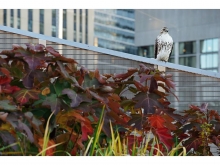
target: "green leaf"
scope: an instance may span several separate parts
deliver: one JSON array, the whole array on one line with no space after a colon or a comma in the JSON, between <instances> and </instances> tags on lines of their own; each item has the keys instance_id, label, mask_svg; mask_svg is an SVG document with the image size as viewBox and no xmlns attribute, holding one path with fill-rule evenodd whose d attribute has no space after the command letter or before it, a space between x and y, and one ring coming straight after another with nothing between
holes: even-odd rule
<instances>
[{"instance_id":1,"label":"green leaf","mask_svg":"<svg viewBox=\"0 0 220 165\"><path fill-rule=\"evenodd\" d=\"M87 73L88 74L85 74L83 86L85 88L89 87L87 88L94 87L98 87L102 84L100 83L99 82L96 78L92 77L89 77L91 76Z\"/></svg>"},{"instance_id":2,"label":"green leaf","mask_svg":"<svg viewBox=\"0 0 220 165\"><path fill-rule=\"evenodd\" d=\"M47 108L39 107L41 108L36 108L32 110L31 109L32 114L38 118L42 118L41 117L45 119L46 121L48 119L51 113L51 110Z\"/></svg>"},{"instance_id":3,"label":"green leaf","mask_svg":"<svg viewBox=\"0 0 220 165\"><path fill-rule=\"evenodd\" d=\"M71 84L65 80L59 79L57 79L54 84L52 84L50 85L50 89L51 93L58 95L56 96L61 96L62 95L62 91L66 88L70 88L71 86Z\"/></svg>"},{"instance_id":4,"label":"green leaf","mask_svg":"<svg viewBox=\"0 0 220 165\"><path fill-rule=\"evenodd\" d=\"M56 114L60 111L61 107L61 102L60 98L58 98L56 94L51 94L50 96L46 97L46 98L42 105L46 106L50 106L51 110L51 112L55 111L54 115L55 114Z\"/></svg>"},{"instance_id":5,"label":"green leaf","mask_svg":"<svg viewBox=\"0 0 220 165\"><path fill-rule=\"evenodd\" d=\"M11 104L9 100L0 100L0 108L1 110L10 111L16 111L17 110L17 106L12 104Z\"/></svg>"}]
</instances>

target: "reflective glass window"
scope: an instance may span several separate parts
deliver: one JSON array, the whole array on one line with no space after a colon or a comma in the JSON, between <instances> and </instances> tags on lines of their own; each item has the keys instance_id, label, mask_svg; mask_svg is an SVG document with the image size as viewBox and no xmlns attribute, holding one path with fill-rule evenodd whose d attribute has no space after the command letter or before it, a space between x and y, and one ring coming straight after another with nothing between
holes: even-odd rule
<instances>
[{"instance_id":1,"label":"reflective glass window","mask_svg":"<svg viewBox=\"0 0 220 165\"><path fill-rule=\"evenodd\" d=\"M96 38L97 41L95 42L97 42L95 46L101 47L114 50L128 53L137 55L137 47L131 45L127 45L122 43L114 42L116 41L111 41L99 38Z\"/></svg>"},{"instance_id":2,"label":"reflective glass window","mask_svg":"<svg viewBox=\"0 0 220 165\"><path fill-rule=\"evenodd\" d=\"M218 39L208 39L206 40L202 40L200 43L200 49L201 53L205 53L218 51L219 50L218 43L219 42Z\"/></svg>"},{"instance_id":3,"label":"reflective glass window","mask_svg":"<svg viewBox=\"0 0 220 165\"><path fill-rule=\"evenodd\" d=\"M3 13L3 17L4 21L2 22L4 22L4 26L7 26L7 9L4 9Z\"/></svg>"},{"instance_id":4,"label":"reflective glass window","mask_svg":"<svg viewBox=\"0 0 220 165\"><path fill-rule=\"evenodd\" d=\"M10 26L13 27L14 27L14 9L11 9L10 12L10 17L11 15L10 20Z\"/></svg>"},{"instance_id":5,"label":"reflective glass window","mask_svg":"<svg viewBox=\"0 0 220 165\"><path fill-rule=\"evenodd\" d=\"M28 31L31 31L32 33L33 29L33 9L28 9Z\"/></svg>"},{"instance_id":6,"label":"reflective glass window","mask_svg":"<svg viewBox=\"0 0 220 165\"><path fill-rule=\"evenodd\" d=\"M66 28L67 26L67 9L63 9L63 28Z\"/></svg>"},{"instance_id":7,"label":"reflective glass window","mask_svg":"<svg viewBox=\"0 0 220 165\"><path fill-rule=\"evenodd\" d=\"M63 28L63 39L67 39L67 32L66 28Z\"/></svg>"},{"instance_id":8,"label":"reflective glass window","mask_svg":"<svg viewBox=\"0 0 220 165\"><path fill-rule=\"evenodd\" d=\"M110 26L121 28L125 30L129 30L134 31L135 27L135 25L134 20L130 20L115 16L107 14L108 13L104 13L98 12L96 10L95 14L95 18L94 21L98 23Z\"/></svg>"},{"instance_id":9,"label":"reflective glass window","mask_svg":"<svg viewBox=\"0 0 220 165\"><path fill-rule=\"evenodd\" d=\"M180 55L189 54L196 54L196 42L194 41L190 41L192 42L180 42L179 45L179 53Z\"/></svg>"},{"instance_id":10,"label":"reflective glass window","mask_svg":"<svg viewBox=\"0 0 220 165\"><path fill-rule=\"evenodd\" d=\"M19 30L21 25L20 14L20 9L17 9L17 27Z\"/></svg>"},{"instance_id":11,"label":"reflective glass window","mask_svg":"<svg viewBox=\"0 0 220 165\"><path fill-rule=\"evenodd\" d=\"M102 38L106 38L106 37L111 40L115 40L125 42L134 44L134 33L127 32L122 30L110 28L105 26L95 25L95 36L102 37Z\"/></svg>"},{"instance_id":12,"label":"reflective glass window","mask_svg":"<svg viewBox=\"0 0 220 165\"><path fill-rule=\"evenodd\" d=\"M182 65L192 67L196 67L196 57L195 56L191 56L189 57L180 57L179 60L179 64Z\"/></svg>"},{"instance_id":13,"label":"reflective glass window","mask_svg":"<svg viewBox=\"0 0 220 165\"><path fill-rule=\"evenodd\" d=\"M44 34L44 9L40 9L40 34Z\"/></svg>"},{"instance_id":14,"label":"reflective glass window","mask_svg":"<svg viewBox=\"0 0 220 165\"><path fill-rule=\"evenodd\" d=\"M56 26L56 9L52 9L52 25L55 26Z\"/></svg>"},{"instance_id":15,"label":"reflective glass window","mask_svg":"<svg viewBox=\"0 0 220 165\"><path fill-rule=\"evenodd\" d=\"M56 37L56 26L52 26L52 36L55 37Z\"/></svg>"},{"instance_id":16,"label":"reflective glass window","mask_svg":"<svg viewBox=\"0 0 220 165\"><path fill-rule=\"evenodd\" d=\"M200 41L200 49L201 53L200 58L200 68L203 69L212 71L216 72L218 69L218 61L219 55L218 57L219 45L219 41L216 37L215 39L209 39Z\"/></svg>"},{"instance_id":17,"label":"reflective glass window","mask_svg":"<svg viewBox=\"0 0 220 165\"><path fill-rule=\"evenodd\" d=\"M218 54L216 53L212 54L202 54L200 58L200 65L201 69L216 68L218 67Z\"/></svg>"}]
</instances>

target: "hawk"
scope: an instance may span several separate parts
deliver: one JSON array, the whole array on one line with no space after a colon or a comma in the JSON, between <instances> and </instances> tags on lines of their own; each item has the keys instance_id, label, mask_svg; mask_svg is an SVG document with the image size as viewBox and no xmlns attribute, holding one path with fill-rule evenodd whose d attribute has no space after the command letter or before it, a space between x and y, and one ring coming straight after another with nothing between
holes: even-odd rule
<instances>
[{"instance_id":1,"label":"hawk","mask_svg":"<svg viewBox=\"0 0 220 165\"><path fill-rule=\"evenodd\" d=\"M167 62L172 52L173 46L173 41L172 37L168 34L168 29L169 28L165 27L161 29L160 35L157 36L155 43L155 49L154 54L155 52L155 58L160 61L164 61Z\"/></svg>"}]
</instances>

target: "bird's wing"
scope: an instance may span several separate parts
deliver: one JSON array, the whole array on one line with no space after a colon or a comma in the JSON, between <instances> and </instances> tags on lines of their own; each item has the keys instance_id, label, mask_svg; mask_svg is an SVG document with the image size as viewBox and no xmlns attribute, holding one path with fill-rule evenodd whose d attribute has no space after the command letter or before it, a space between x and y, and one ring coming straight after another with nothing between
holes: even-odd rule
<instances>
[{"instance_id":1,"label":"bird's wing","mask_svg":"<svg viewBox=\"0 0 220 165\"><path fill-rule=\"evenodd\" d=\"M157 58L158 50L158 36L155 41L155 45L154 50L155 60Z\"/></svg>"},{"instance_id":2,"label":"bird's wing","mask_svg":"<svg viewBox=\"0 0 220 165\"><path fill-rule=\"evenodd\" d=\"M173 44L170 52L169 57L169 59L171 55L173 50Z\"/></svg>"}]
</instances>

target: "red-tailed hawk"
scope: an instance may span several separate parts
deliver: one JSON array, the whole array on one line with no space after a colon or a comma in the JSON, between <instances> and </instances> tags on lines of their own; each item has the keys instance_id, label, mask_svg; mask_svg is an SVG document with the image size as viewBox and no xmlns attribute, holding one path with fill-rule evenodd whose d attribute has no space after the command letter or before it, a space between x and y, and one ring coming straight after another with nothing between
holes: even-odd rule
<instances>
[{"instance_id":1,"label":"red-tailed hawk","mask_svg":"<svg viewBox=\"0 0 220 165\"><path fill-rule=\"evenodd\" d=\"M173 41L172 37L168 34L168 29L169 28L165 27L161 29L160 35L157 36L155 43L155 58L160 61L164 61L167 62L172 52L173 46Z\"/></svg>"}]
</instances>

